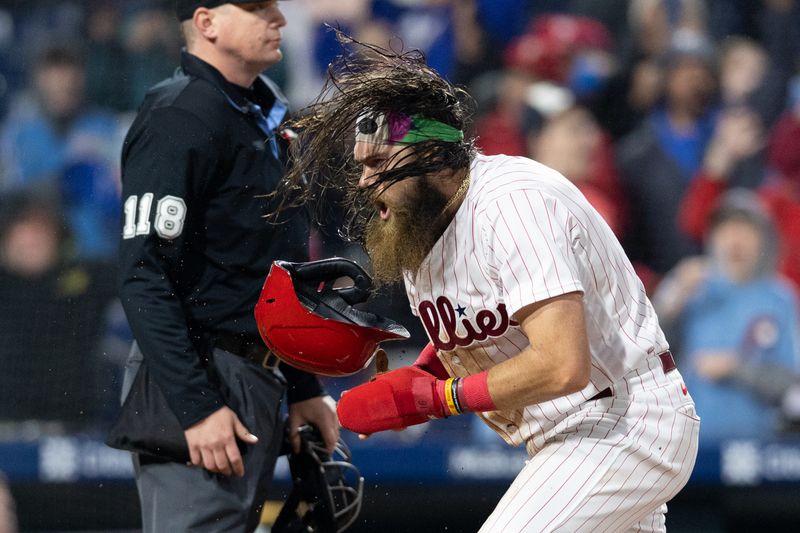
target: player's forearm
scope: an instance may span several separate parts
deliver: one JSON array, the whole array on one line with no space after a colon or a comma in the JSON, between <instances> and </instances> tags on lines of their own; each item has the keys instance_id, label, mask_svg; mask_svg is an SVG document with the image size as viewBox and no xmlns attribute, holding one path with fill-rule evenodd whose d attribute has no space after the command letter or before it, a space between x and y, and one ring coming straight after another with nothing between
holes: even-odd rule
<instances>
[{"instance_id":1,"label":"player's forearm","mask_svg":"<svg viewBox=\"0 0 800 533\"><path fill-rule=\"evenodd\" d=\"M566 365L560 367L562 372L548 369L545 365L532 365L526 360L527 354L523 353L510 361L517 361L514 365L504 363L501 372L488 371L462 378L450 378L442 380L414 365L379 374L376 378L349 391L341 397L337 409L342 426L357 433L368 434L391 429L399 429L426 422L430 419L447 417L469 412L485 412L500 409L513 409L555 398L582 389L588 381L588 370L577 364L571 372L563 372ZM490 375L494 384L494 399L490 393L489 381Z\"/></svg>"},{"instance_id":2,"label":"player's forearm","mask_svg":"<svg viewBox=\"0 0 800 533\"><path fill-rule=\"evenodd\" d=\"M588 384L591 366L589 353L567 356L548 353L528 347L515 357L489 369L488 380L489 393L498 409L514 409L547 401L582 390Z\"/></svg>"},{"instance_id":3,"label":"player's forearm","mask_svg":"<svg viewBox=\"0 0 800 533\"><path fill-rule=\"evenodd\" d=\"M582 293L574 292L533 304L517 312L515 316L531 343L516 356L489 369L488 384L491 397L499 409L515 409L561 397L581 390L588 384L591 368L591 359L585 321Z\"/></svg>"}]
</instances>

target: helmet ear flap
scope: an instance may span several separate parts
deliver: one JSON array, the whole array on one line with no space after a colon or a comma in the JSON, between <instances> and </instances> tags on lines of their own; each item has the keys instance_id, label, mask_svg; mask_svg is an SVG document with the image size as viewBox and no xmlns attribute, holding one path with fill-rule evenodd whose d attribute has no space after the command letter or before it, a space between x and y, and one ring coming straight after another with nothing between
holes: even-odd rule
<instances>
[{"instance_id":1,"label":"helmet ear flap","mask_svg":"<svg viewBox=\"0 0 800 533\"><path fill-rule=\"evenodd\" d=\"M293 483L293 487L271 530L276 533L341 533L354 523L360 513L364 480L357 468L351 462L351 455L345 443L340 439L333 454L328 454L321 436L316 428L306 425L299 429L301 440L301 453L288 455Z\"/></svg>"}]
</instances>

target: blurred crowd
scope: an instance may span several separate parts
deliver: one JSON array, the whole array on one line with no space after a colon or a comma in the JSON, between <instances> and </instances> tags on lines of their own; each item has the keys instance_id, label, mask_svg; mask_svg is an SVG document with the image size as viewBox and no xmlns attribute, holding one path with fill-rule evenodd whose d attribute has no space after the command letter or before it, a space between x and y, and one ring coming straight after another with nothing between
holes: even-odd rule
<instances>
[{"instance_id":1,"label":"blurred crowd","mask_svg":"<svg viewBox=\"0 0 800 533\"><path fill-rule=\"evenodd\" d=\"M328 25L339 27L360 40L398 49L421 48L430 64L452 81L467 87L476 100L475 127L481 151L531 157L558 170L575 183L618 235L658 310L679 365L703 419L701 439L712 444L728 438L778 436L800 421L798 290L800 286L800 0L295 0L280 4L289 22L284 31L284 61L268 73L285 91L296 112L319 92L328 63L340 50ZM119 158L123 137L147 88L171 74L178 62L181 40L170 1L134 0L5 0L0 8L0 382L0 438L19 438L20 424L33 419L66 429L102 426L114 412L120 371L131 336L114 295L114 266L119 228ZM316 254L358 254L323 226L314 243ZM381 303L387 312L414 327L413 318L395 297Z\"/></svg>"}]
</instances>

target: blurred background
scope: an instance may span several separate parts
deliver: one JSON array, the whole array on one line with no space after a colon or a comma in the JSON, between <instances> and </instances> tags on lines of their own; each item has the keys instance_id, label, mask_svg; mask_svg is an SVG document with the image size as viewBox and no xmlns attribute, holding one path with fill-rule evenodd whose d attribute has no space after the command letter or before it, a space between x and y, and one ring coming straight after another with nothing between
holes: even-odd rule
<instances>
[{"instance_id":1,"label":"blurred background","mask_svg":"<svg viewBox=\"0 0 800 533\"><path fill-rule=\"evenodd\" d=\"M339 26L365 42L424 50L430 64L451 81L466 86L479 103L474 125L482 152L526 155L555 168L574 181L619 236L653 300L703 422L697 467L688 486L669 507L670 531L794 530L800 518L800 342L797 306L800 257L800 0L296 0L280 4L289 22L284 31L284 61L267 73L282 86L296 112L318 94L327 64L339 51L324 23ZM132 338L115 294L115 258L119 228L119 158L122 141L147 88L173 73L182 43L169 0L3 0L0 6L0 532L137 530L138 504L128 455L103 446L104 432L116 415L122 368ZM367 485L363 515L354 531L475 531L523 465L525 451L511 449L473 417L458 417L359 442L347 436ZM375 297L373 308L406 324L415 334L408 344L387 345L393 367L411 362L425 341L401 290ZM343 255L365 261L361 249L338 239L333 223L315 231L313 256ZM325 382L333 395L369 377L371 369L355 377ZM279 503L288 486L288 467L280 463L273 498Z\"/></svg>"}]
</instances>

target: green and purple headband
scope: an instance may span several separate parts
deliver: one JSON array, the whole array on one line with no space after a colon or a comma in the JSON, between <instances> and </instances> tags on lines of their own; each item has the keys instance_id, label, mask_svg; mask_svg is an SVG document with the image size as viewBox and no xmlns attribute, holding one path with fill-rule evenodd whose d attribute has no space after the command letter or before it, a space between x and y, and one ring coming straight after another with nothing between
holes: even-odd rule
<instances>
[{"instance_id":1,"label":"green and purple headband","mask_svg":"<svg viewBox=\"0 0 800 533\"><path fill-rule=\"evenodd\" d=\"M398 112L369 112L360 116L356 123L356 142L365 142L375 144L412 144L430 140L436 140L448 142L459 142L464 140L464 133L460 130L442 122L427 118L420 114L409 115Z\"/></svg>"}]
</instances>

